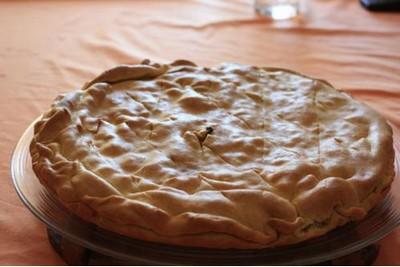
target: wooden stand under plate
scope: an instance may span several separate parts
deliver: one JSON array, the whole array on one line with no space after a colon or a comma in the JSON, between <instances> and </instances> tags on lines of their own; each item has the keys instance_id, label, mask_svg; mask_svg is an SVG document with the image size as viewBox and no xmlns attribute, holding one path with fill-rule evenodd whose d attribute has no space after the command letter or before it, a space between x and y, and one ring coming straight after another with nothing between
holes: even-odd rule
<instances>
[{"instance_id":1,"label":"wooden stand under plate","mask_svg":"<svg viewBox=\"0 0 400 267\"><path fill-rule=\"evenodd\" d=\"M50 243L55 250L68 265L90 265L88 266L97 265L146 265L145 263L138 261L134 262L130 262L123 260L114 258L100 253L76 244L67 239L48 228L47 231ZM375 244L372 244L354 253L342 257L318 264L327 266L332 265L372 265L376 259L379 253L379 245Z\"/></svg>"}]
</instances>

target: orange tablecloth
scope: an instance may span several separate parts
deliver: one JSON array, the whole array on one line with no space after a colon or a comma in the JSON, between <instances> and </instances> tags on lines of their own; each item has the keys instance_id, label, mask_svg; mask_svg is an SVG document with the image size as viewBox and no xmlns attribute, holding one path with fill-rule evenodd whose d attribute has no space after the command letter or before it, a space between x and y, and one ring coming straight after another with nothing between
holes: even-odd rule
<instances>
[{"instance_id":1,"label":"orange tablecloth","mask_svg":"<svg viewBox=\"0 0 400 267\"><path fill-rule=\"evenodd\" d=\"M362 9L357 0L306 0L308 8L303 20L272 23L254 14L251 1L195 1L94 1L0 1L0 180L0 264L63 264L47 242L44 226L21 204L12 187L9 171L9 161L12 149L25 128L42 112L46 110L56 95L78 87L105 69L121 63L136 63L146 58L161 62L169 62L178 58L190 59L199 64L212 66L224 61L289 68L316 77L327 79L337 87L342 88L378 110L396 125L400 126L400 14L382 14L370 13ZM400 230L396 230L383 241L378 264L400 264Z\"/></svg>"}]
</instances>

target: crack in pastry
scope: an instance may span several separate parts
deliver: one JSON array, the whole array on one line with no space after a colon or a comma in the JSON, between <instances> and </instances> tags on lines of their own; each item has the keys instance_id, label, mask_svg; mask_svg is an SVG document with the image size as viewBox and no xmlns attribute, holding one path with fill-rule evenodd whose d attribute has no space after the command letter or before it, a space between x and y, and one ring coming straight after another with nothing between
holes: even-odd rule
<instances>
[{"instance_id":1,"label":"crack in pastry","mask_svg":"<svg viewBox=\"0 0 400 267\"><path fill-rule=\"evenodd\" d=\"M199 131L196 131L194 132L198 139L201 146L203 146L203 144L205 141L208 135L213 133L214 129L212 127L208 126L204 129Z\"/></svg>"},{"instance_id":2,"label":"crack in pastry","mask_svg":"<svg viewBox=\"0 0 400 267\"><path fill-rule=\"evenodd\" d=\"M393 163L394 157L391 128L377 113L323 81L313 79L288 70L226 63L218 67L204 68L186 60L179 60L169 64L158 64L146 60L137 65L123 65L104 72L79 90L57 97L49 111L44 114L34 127L34 136L30 146L33 169L43 185L54 192L64 205L81 217L104 228L135 238L170 244L216 248L263 248L297 243L325 233L347 222L362 219L387 193L394 175Z\"/></svg>"},{"instance_id":3,"label":"crack in pastry","mask_svg":"<svg viewBox=\"0 0 400 267\"><path fill-rule=\"evenodd\" d=\"M210 151L224 162L232 166L236 166L235 165L226 159L220 154L215 152L212 148L203 143L203 146L207 147Z\"/></svg>"}]
</instances>

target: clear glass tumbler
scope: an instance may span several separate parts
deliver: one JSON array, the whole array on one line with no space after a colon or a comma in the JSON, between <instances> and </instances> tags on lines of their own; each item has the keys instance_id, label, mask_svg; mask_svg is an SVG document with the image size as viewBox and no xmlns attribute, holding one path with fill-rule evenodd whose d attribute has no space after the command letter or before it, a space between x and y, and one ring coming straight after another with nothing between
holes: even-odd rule
<instances>
[{"instance_id":1,"label":"clear glass tumbler","mask_svg":"<svg viewBox=\"0 0 400 267\"><path fill-rule=\"evenodd\" d=\"M254 7L257 12L274 20L280 20L289 19L295 17L299 15L301 10L300 0L254 0Z\"/></svg>"}]
</instances>

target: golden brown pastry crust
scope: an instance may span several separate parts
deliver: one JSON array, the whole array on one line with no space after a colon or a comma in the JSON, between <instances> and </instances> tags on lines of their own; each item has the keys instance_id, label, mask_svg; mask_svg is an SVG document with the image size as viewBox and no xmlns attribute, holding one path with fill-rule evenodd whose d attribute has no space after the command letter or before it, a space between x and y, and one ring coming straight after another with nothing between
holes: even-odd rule
<instances>
[{"instance_id":1,"label":"golden brown pastry crust","mask_svg":"<svg viewBox=\"0 0 400 267\"><path fill-rule=\"evenodd\" d=\"M179 60L167 65L152 63L146 60L141 64L119 66L103 73L80 90L57 97L50 110L36 123L30 148L34 171L43 185L55 192L62 203L79 216L104 228L136 238L171 244L216 248L262 248L296 243L325 233L347 222L364 218L369 210L379 202L388 190L394 175L392 137L391 127L377 113L326 83L284 69L262 68L233 64L224 64L215 68L202 68L189 61Z\"/></svg>"}]
</instances>

